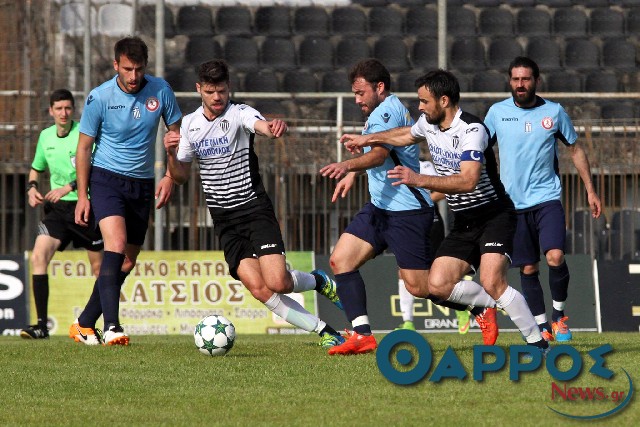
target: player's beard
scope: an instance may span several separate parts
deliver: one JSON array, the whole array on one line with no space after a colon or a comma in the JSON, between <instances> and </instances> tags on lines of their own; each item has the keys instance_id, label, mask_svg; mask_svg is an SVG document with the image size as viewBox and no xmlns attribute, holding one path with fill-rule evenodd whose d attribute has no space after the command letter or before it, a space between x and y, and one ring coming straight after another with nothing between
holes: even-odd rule
<instances>
[{"instance_id":1,"label":"player's beard","mask_svg":"<svg viewBox=\"0 0 640 427\"><path fill-rule=\"evenodd\" d=\"M431 116L426 113L427 112L423 112L428 123L434 125L440 125L445 118L445 113L444 109L443 109L438 106Z\"/></svg>"},{"instance_id":2,"label":"player's beard","mask_svg":"<svg viewBox=\"0 0 640 427\"><path fill-rule=\"evenodd\" d=\"M513 98L518 105L523 106L528 106L532 104L535 99L536 93L536 88L534 85L523 93L518 93L516 87L515 91L513 88L511 91Z\"/></svg>"}]
</instances>

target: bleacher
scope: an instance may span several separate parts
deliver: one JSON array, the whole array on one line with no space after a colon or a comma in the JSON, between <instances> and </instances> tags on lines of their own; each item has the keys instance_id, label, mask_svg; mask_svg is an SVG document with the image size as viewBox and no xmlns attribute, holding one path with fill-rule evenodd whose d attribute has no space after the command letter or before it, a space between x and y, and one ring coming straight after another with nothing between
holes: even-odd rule
<instances>
[{"instance_id":1,"label":"bleacher","mask_svg":"<svg viewBox=\"0 0 640 427\"><path fill-rule=\"evenodd\" d=\"M174 87L193 87L193 83L180 80L193 77L192 73L179 72L210 58L221 57L229 62L235 77L234 91L247 91L246 82L257 70L270 71L276 79L269 86L276 91L306 91L329 92L335 89L334 81L358 59L369 56L380 58L392 72L394 88L411 89L407 76L415 76L437 65L437 0L353 0L237 0L165 0L165 22L167 78ZM458 76L467 92L506 92L506 67L513 57L523 53L540 63L542 74L542 92L640 92L640 75L637 70L640 41L640 0L519 0L507 2L492 0L448 0L447 5L447 32L448 68ZM96 34L114 38L131 33L131 0L93 0L92 17ZM84 11L80 1L57 0L60 5L60 32L78 38ZM155 25L155 0L139 0L135 31L152 45ZM609 117L612 109L604 106L613 102L563 101L570 111L576 107L579 113L595 119ZM637 117L640 108L638 102L626 101L625 116ZM482 116L491 102L474 101L476 112ZM302 73L304 84L292 84L292 73Z\"/></svg>"}]
</instances>

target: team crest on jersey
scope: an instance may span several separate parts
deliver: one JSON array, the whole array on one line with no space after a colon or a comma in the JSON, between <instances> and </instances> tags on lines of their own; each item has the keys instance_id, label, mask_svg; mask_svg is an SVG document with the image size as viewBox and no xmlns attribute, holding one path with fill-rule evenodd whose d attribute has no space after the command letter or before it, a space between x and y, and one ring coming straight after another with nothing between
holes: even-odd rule
<instances>
[{"instance_id":1,"label":"team crest on jersey","mask_svg":"<svg viewBox=\"0 0 640 427\"><path fill-rule=\"evenodd\" d=\"M368 120L367 120L364 125L363 130L364 131L366 132L368 129Z\"/></svg>"},{"instance_id":2,"label":"team crest on jersey","mask_svg":"<svg viewBox=\"0 0 640 427\"><path fill-rule=\"evenodd\" d=\"M227 133L228 132L230 128L230 124L228 120L224 119L219 123L219 125L220 129L225 133Z\"/></svg>"},{"instance_id":3,"label":"team crest on jersey","mask_svg":"<svg viewBox=\"0 0 640 427\"><path fill-rule=\"evenodd\" d=\"M156 111L159 107L160 105L159 100L155 97L149 97L145 102L145 106L148 111L152 112Z\"/></svg>"},{"instance_id":4,"label":"team crest on jersey","mask_svg":"<svg viewBox=\"0 0 640 427\"><path fill-rule=\"evenodd\" d=\"M550 117L546 117L542 119L541 124L544 129L548 130L552 128L553 126L553 119Z\"/></svg>"},{"instance_id":5,"label":"team crest on jersey","mask_svg":"<svg viewBox=\"0 0 640 427\"><path fill-rule=\"evenodd\" d=\"M137 106L135 106L132 111L133 118L136 119L136 120L141 118L141 112L139 107Z\"/></svg>"},{"instance_id":6,"label":"team crest on jersey","mask_svg":"<svg viewBox=\"0 0 640 427\"><path fill-rule=\"evenodd\" d=\"M459 139L458 135L454 135L452 139L453 144L453 148L456 149L458 148L459 144Z\"/></svg>"}]
</instances>

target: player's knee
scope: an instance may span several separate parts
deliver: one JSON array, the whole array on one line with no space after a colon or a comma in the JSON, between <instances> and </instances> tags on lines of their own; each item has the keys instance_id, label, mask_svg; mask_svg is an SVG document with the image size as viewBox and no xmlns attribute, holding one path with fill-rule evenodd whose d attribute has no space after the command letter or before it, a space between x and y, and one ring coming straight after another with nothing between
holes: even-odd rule
<instances>
[{"instance_id":1,"label":"player's knee","mask_svg":"<svg viewBox=\"0 0 640 427\"><path fill-rule=\"evenodd\" d=\"M429 278L428 287L428 293L432 296L445 299L449 297L451 293L452 288L451 284L449 280L442 276L431 275Z\"/></svg>"},{"instance_id":2,"label":"player's knee","mask_svg":"<svg viewBox=\"0 0 640 427\"><path fill-rule=\"evenodd\" d=\"M547 252L546 257L548 265L551 266L556 267L561 265L564 261L564 253L560 250L551 250Z\"/></svg>"},{"instance_id":3,"label":"player's knee","mask_svg":"<svg viewBox=\"0 0 640 427\"><path fill-rule=\"evenodd\" d=\"M34 267L39 268L46 268L48 263L48 260L46 256L42 252L38 251L34 251L31 255L31 262Z\"/></svg>"},{"instance_id":4,"label":"player's knee","mask_svg":"<svg viewBox=\"0 0 640 427\"><path fill-rule=\"evenodd\" d=\"M254 298L255 298L259 301L264 304L270 299L273 294L273 292L265 286L259 285L249 285L247 287Z\"/></svg>"}]
</instances>

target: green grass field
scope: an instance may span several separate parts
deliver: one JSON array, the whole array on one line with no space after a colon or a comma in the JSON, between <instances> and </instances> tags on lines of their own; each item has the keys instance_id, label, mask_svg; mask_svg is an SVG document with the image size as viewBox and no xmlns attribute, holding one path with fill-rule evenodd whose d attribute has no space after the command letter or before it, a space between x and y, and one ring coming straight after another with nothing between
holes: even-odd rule
<instances>
[{"instance_id":1,"label":"green grass field","mask_svg":"<svg viewBox=\"0 0 640 427\"><path fill-rule=\"evenodd\" d=\"M231 352L227 356L211 358L198 353L191 336L133 336L130 347L85 347L61 336L41 341L29 341L14 337L0 337L0 426L20 425L41 426L67 425L192 426L198 425L349 426L482 426L601 425L640 426L640 405L635 394L628 406L613 416L596 421L577 421L555 414L546 405L566 413L587 415L605 412L617 405L610 402L560 402L551 400L551 383L555 381L544 368L524 375L519 382L510 382L508 369L489 374L483 382L472 381L472 347L481 342L480 334L453 334L427 334L435 358L426 380L412 386L394 385L379 373L374 354L342 357L330 356L316 345L316 335L275 336L259 335L239 335ZM577 333L573 344L586 361L581 376L567 385L571 387L603 387L605 392L629 390L629 384L621 369L628 371L635 384L640 383L640 345L637 333ZM469 374L467 380L448 379L436 384L427 380L448 346L453 347ZM617 374L609 381L588 373L592 363L585 352L609 342L615 350L606 357L607 366ZM503 333L497 343L503 347L523 343L516 333Z\"/></svg>"}]
</instances>

